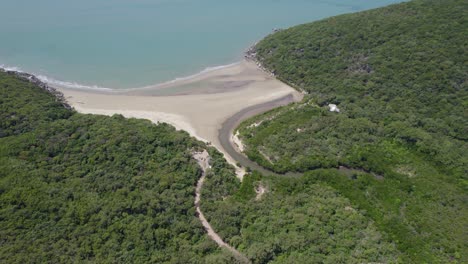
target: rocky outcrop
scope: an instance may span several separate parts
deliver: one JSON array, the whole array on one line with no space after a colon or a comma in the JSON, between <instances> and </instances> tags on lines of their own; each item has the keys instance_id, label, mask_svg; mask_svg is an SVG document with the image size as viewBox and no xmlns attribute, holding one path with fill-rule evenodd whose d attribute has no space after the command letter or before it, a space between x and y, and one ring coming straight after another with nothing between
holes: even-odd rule
<instances>
[{"instance_id":1,"label":"rocky outcrop","mask_svg":"<svg viewBox=\"0 0 468 264\"><path fill-rule=\"evenodd\" d=\"M246 52L245 50L244 56L245 60L250 61L256 64L257 67L272 77L277 78L279 79L275 70L268 69L268 68L264 66L262 62L260 57L258 55L257 48L257 44L260 42L256 42L255 44L250 47ZM295 88L297 90L303 94L308 94L308 92L295 83L290 80L283 80L281 81L286 81L290 86ZM274 31L272 34L282 31L282 29L274 29ZM270 50L267 52L271 55L275 50L273 49L274 50ZM302 49L300 49L296 52L302 52L302 53L306 50Z\"/></svg>"},{"instance_id":2,"label":"rocky outcrop","mask_svg":"<svg viewBox=\"0 0 468 264\"><path fill-rule=\"evenodd\" d=\"M244 58L249 61L254 62L257 66L257 67L266 73L272 76L273 77L275 77L275 75L274 71L271 71L264 67L262 63L259 60L257 54L256 45L259 43L257 42L247 50L244 54Z\"/></svg>"},{"instance_id":3,"label":"rocky outcrop","mask_svg":"<svg viewBox=\"0 0 468 264\"><path fill-rule=\"evenodd\" d=\"M257 55L257 52L256 47L259 42L257 42L249 48L244 54L244 57L246 60L254 62L257 66L259 68L263 71L272 76L272 77L276 77L275 72L265 68L259 59ZM282 31L282 29L273 29L273 33L272 33L269 35L276 33L280 31Z\"/></svg>"},{"instance_id":4,"label":"rocky outcrop","mask_svg":"<svg viewBox=\"0 0 468 264\"><path fill-rule=\"evenodd\" d=\"M24 80L37 86L55 96L56 100L63 105L66 109L71 110L73 109L66 101L63 94L59 91L38 79L37 77L31 74L23 72L7 70L0 68L0 72L4 72L10 75L12 75L20 79Z\"/></svg>"}]
</instances>

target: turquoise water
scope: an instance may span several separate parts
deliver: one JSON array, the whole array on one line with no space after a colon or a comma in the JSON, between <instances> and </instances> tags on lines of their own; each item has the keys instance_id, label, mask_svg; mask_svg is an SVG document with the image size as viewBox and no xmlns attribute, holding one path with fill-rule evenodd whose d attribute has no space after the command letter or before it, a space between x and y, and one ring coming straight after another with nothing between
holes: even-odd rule
<instances>
[{"instance_id":1,"label":"turquoise water","mask_svg":"<svg viewBox=\"0 0 468 264\"><path fill-rule=\"evenodd\" d=\"M275 28L283 28L339 14L358 11L400 2L396 0L239 0L77 0L16 0L12 1L0 0L0 65L17 67L25 71L48 77L49 81L59 80L89 86L120 88L138 87L167 81L199 72L209 67L233 63L241 59L243 51Z\"/></svg>"}]
</instances>

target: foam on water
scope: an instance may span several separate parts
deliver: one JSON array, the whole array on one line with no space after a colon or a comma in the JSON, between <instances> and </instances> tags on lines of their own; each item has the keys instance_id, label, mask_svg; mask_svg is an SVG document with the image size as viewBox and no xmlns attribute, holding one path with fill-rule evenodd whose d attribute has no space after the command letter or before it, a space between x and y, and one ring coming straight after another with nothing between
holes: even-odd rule
<instances>
[{"instance_id":1,"label":"foam on water","mask_svg":"<svg viewBox=\"0 0 468 264\"><path fill-rule=\"evenodd\" d=\"M113 90L110 88L100 87L96 85L91 86L79 84L80 83L61 81L44 75L33 73L35 72L29 72L41 81L53 87L56 86L71 89L97 90ZM7 72L21 72L19 73L25 72L20 67L12 66L8 66L4 64L0 64L0 69L1 69Z\"/></svg>"},{"instance_id":2,"label":"foam on water","mask_svg":"<svg viewBox=\"0 0 468 264\"><path fill-rule=\"evenodd\" d=\"M84 85L74 82L70 82L57 80L43 75L36 75L37 78L43 82L53 87L57 86L60 87L71 89L93 90L106 90L111 91L114 89L110 88L100 87L101 86L95 85L90 86L88 85Z\"/></svg>"},{"instance_id":3,"label":"foam on water","mask_svg":"<svg viewBox=\"0 0 468 264\"><path fill-rule=\"evenodd\" d=\"M178 82L185 81L196 78L205 74L213 72L231 67L240 64L240 62L236 62L236 63L211 67L208 67L198 73L191 75L190 75L183 77L178 77L174 79L169 81L156 84L137 88L133 88L135 89L144 88L157 88L159 87L177 83Z\"/></svg>"},{"instance_id":4,"label":"foam on water","mask_svg":"<svg viewBox=\"0 0 468 264\"><path fill-rule=\"evenodd\" d=\"M3 69L5 71L23 72L19 67L9 66L3 65L5 64L0 64L0 69Z\"/></svg>"},{"instance_id":5,"label":"foam on water","mask_svg":"<svg viewBox=\"0 0 468 264\"><path fill-rule=\"evenodd\" d=\"M53 87L60 87L70 89L89 90L112 91L123 90L121 89L109 88L96 85L86 85L75 82L71 82L58 80L44 75L31 72L31 74L35 75L39 80ZM198 73L191 75L183 77L179 77L169 81L157 84L141 87L130 88L125 90L135 89L156 88L162 86L173 84L183 81L189 80L203 75L209 73L213 72L234 66L239 64L240 62L212 67L208 67ZM0 69L3 69L4 71L25 72L18 67L14 66L8 66L0 63Z\"/></svg>"}]
</instances>

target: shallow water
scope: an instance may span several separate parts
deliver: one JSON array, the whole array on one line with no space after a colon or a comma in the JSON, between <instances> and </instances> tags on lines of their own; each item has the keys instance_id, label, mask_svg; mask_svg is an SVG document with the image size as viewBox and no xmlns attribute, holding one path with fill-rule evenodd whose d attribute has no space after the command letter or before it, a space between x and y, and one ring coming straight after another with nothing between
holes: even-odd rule
<instances>
[{"instance_id":1,"label":"shallow water","mask_svg":"<svg viewBox=\"0 0 468 264\"><path fill-rule=\"evenodd\" d=\"M334 15L358 11L400 2L396 0L242 0L107 0L16 0L12 1L0 0L0 65L17 67L24 71L34 73L51 82L61 80L74 87L87 86L122 88L139 87L168 81L176 78L194 74L210 67L232 63L241 59L243 51L275 28L284 28Z\"/></svg>"}]
</instances>

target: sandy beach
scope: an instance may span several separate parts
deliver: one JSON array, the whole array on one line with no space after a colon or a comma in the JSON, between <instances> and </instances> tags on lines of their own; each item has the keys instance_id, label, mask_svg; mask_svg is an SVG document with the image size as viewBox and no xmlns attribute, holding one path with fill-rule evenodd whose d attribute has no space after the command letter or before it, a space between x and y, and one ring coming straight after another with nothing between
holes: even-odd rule
<instances>
[{"instance_id":1,"label":"sandy beach","mask_svg":"<svg viewBox=\"0 0 468 264\"><path fill-rule=\"evenodd\" d=\"M178 129L186 131L198 139L209 142L222 152L230 164L235 164L235 160L225 151L219 139L219 131L225 121L244 109L287 97L291 101L299 101L303 96L292 88L259 69L254 63L245 60L232 65L173 82L164 84L135 89L110 91L88 90L77 90L55 87L64 94L67 101L80 113L85 113L107 115L120 114L129 118L141 118L150 120L155 123L164 122L172 125Z\"/></svg>"}]
</instances>

